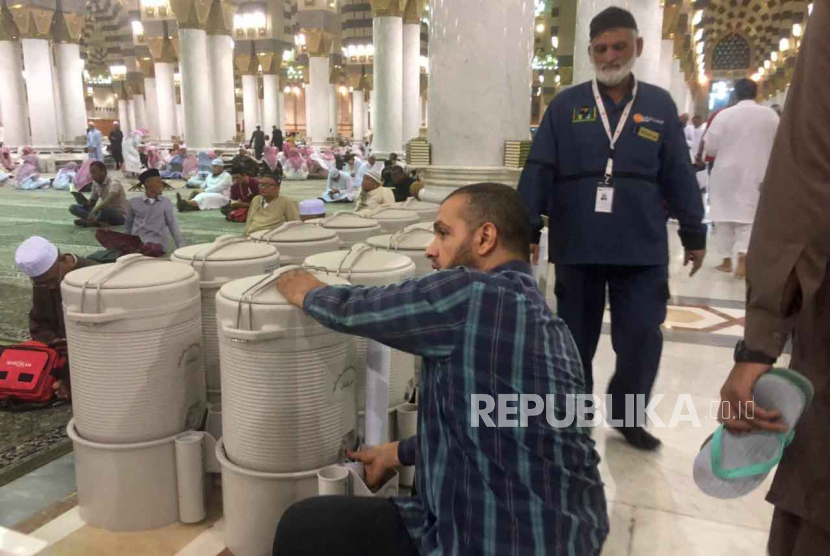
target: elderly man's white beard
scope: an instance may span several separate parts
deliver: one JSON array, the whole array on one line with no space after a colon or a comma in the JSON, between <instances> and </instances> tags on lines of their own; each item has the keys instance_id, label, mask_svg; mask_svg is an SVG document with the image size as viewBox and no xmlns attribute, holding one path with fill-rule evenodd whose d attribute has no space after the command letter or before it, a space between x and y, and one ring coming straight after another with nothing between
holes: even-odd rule
<instances>
[{"instance_id":1,"label":"elderly man's white beard","mask_svg":"<svg viewBox=\"0 0 830 556\"><path fill-rule=\"evenodd\" d=\"M594 64L594 68L597 80L604 85L613 87L623 82L631 73L635 65L637 58L636 56L632 56L629 61L619 68L602 70L598 65Z\"/></svg>"}]
</instances>

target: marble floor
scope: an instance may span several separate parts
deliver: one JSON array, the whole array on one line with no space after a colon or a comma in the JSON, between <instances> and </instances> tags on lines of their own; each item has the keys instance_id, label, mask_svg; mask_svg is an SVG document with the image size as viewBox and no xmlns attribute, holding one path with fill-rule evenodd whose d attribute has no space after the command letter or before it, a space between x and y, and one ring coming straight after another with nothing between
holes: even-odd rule
<instances>
[{"instance_id":1,"label":"marble floor","mask_svg":"<svg viewBox=\"0 0 830 556\"><path fill-rule=\"evenodd\" d=\"M717 425L710 413L710 403L718 400L719 388L731 368L732 345L743 332L744 282L713 270L721 257L712 252L699 274L691 278L682 266L682 251L676 239L672 240L671 286L672 292L661 371L653 393L664 395L655 412L668 425L680 397L691 401L700 424L681 421L676 427L654 428L664 444L657 453L643 453L630 448L618 434L602 426L594 430L593 438L602 457L601 472L605 482L612 527L602 556L755 556L766 554L765 546L773 508L763 500L771 479L746 498L726 502L708 497L697 489L692 479L692 462L701 444ZM92 555L145 555L168 554L209 556L229 554L221 537L222 521L215 507L209 520L198 526L177 525L144 534L110 534L84 525L70 495L74 486L69 455L40 470L0 488L0 526L0 556L7 554ZM603 335L594 365L597 376L597 392L603 392L613 368L614 356L607 332ZM669 224L671 235L676 238L676 227Z\"/></svg>"}]
</instances>

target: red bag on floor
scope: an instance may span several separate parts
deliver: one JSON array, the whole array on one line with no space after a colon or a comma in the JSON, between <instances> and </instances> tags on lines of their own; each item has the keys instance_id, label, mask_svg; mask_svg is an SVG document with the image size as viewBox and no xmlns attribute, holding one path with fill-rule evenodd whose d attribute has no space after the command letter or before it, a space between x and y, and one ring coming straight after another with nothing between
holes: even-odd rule
<instances>
[{"instance_id":1,"label":"red bag on floor","mask_svg":"<svg viewBox=\"0 0 830 556\"><path fill-rule=\"evenodd\" d=\"M231 222L237 222L244 223L247 221L248 207L243 207L232 210L226 217L227 220Z\"/></svg>"},{"instance_id":2,"label":"red bag on floor","mask_svg":"<svg viewBox=\"0 0 830 556\"><path fill-rule=\"evenodd\" d=\"M1 348L0 355L0 400L11 398L33 402L47 402L53 398L53 385L56 379L53 375L53 371L64 367L66 363L65 358L56 351L39 342L31 341L23 344Z\"/></svg>"}]
</instances>

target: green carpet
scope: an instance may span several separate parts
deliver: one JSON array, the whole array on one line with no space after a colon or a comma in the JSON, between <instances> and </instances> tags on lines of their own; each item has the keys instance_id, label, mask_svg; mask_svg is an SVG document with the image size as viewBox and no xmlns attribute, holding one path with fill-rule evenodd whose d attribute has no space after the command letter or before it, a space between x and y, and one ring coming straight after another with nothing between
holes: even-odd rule
<instances>
[{"instance_id":1,"label":"green carpet","mask_svg":"<svg viewBox=\"0 0 830 556\"><path fill-rule=\"evenodd\" d=\"M28 278L18 272L14 264L14 253L20 243L32 235L40 235L55 243L62 252L84 256L102 248L94 238L94 230L76 227L68 208L74 201L70 193L50 190L20 191L8 186L0 188L0 307L0 344L12 343L28 339L28 312L30 308L31 290ZM71 417L71 405L35 411L23 414L0 412L0 479L0 485L54 459L71 448L63 430ZM188 244L207 243L224 234L240 234L244 229L244 224L227 222L219 210L203 212L190 212L177 214L180 227ZM280 194L297 201L318 197L325 189L325 180L309 180L301 182L284 182ZM327 207L331 213L350 209L351 205L335 204ZM190 191L183 189L183 181L170 181L185 197ZM164 194L175 201L175 192L168 191ZM135 182L124 180L124 185L128 188ZM131 197L144 193L128 193ZM119 177L121 173L115 172L112 177Z\"/></svg>"}]
</instances>

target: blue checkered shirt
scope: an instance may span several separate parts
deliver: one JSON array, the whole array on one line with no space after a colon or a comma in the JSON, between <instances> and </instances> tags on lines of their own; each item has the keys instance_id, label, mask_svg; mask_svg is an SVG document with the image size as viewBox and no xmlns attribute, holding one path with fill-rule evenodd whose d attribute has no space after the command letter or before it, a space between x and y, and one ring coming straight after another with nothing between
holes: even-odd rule
<instances>
[{"instance_id":1,"label":"blue checkered shirt","mask_svg":"<svg viewBox=\"0 0 830 556\"><path fill-rule=\"evenodd\" d=\"M528 417L527 427L472 427L471 394L522 394L553 395L556 418L564 418L566 395L585 393L582 368L576 346L564 322L551 312L532 278L529 264L515 260L486 273L460 268L436 273L389 287L328 286L309 291L304 302L305 312L328 328L377 340L396 349L423 356L417 443L417 497L394 499L408 531L423 556L598 556L609 527L604 489L598 469L599 459L592 440L577 426L553 429L544 416ZM491 417L497 422L498 401Z\"/></svg>"}]
</instances>

